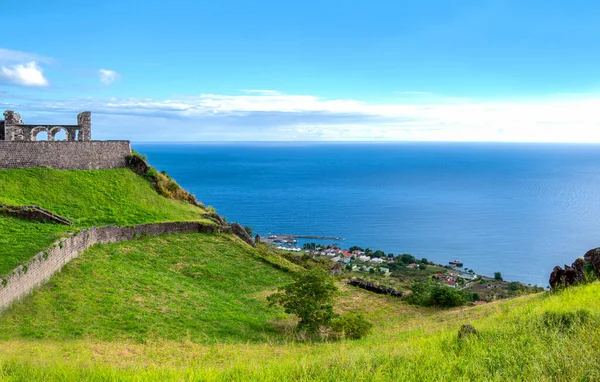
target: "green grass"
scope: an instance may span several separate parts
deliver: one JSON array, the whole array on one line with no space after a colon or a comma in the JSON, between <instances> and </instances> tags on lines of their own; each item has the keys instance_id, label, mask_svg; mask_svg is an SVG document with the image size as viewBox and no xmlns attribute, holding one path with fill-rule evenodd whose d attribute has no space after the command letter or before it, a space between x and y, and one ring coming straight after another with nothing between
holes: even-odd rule
<instances>
[{"instance_id":1,"label":"green grass","mask_svg":"<svg viewBox=\"0 0 600 382\"><path fill-rule=\"evenodd\" d=\"M33 222L5 216L0 216L0 276L8 273L22 263L28 260L33 255L48 247L59 238L68 232L74 229L63 225Z\"/></svg>"},{"instance_id":2,"label":"green grass","mask_svg":"<svg viewBox=\"0 0 600 382\"><path fill-rule=\"evenodd\" d=\"M544 294L491 304L481 307L448 311L410 310L390 299L365 294L360 291L346 291L373 313L369 317L382 319L388 310L387 320L377 320L374 334L362 340L325 343L197 344L186 341L160 341L143 344L124 342L10 340L0 344L0 375L18 380L71 380L274 381L397 381L493 380L502 381L594 381L600 378L600 334L598 330L600 307L598 283L552 295ZM470 322L478 329L478 335L459 342L456 334L460 324Z\"/></svg>"},{"instance_id":3,"label":"green grass","mask_svg":"<svg viewBox=\"0 0 600 382\"><path fill-rule=\"evenodd\" d=\"M38 205L71 220L79 227L114 225L129 225L164 221L199 220L203 216L204 210L184 202L167 199L159 195L148 181L127 169L76 171L57 170L46 168L30 168L26 169L0 170L0 203L12 205Z\"/></svg>"},{"instance_id":4,"label":"green grass","mask_svg":"<svg viewBox=\"0 0 600 382\"><path fill-rule=\"evenodd\" d=\"M181 201L171 200L160 196L148 181L127 169L80 171L68 171L45 168L32 168L28 169L0 170L0 203L17 206L22 205L38 205L60 215L74 222L76 228L61 225L30 222L12 218L0 217L0 275L6 274L16 267L47 247L54 241L69 231L92 226L117 225L129 225L167 221L184 221L195 220L209 222L203 217L205 210Z\"/></svg>"},{"instance_id":5,"label":"green grass","mask_svg":"<svg viewBox=\"0 0 600 382\"><path fill-rule=\"evenodd\" d=\"M107 341L130 340L144 342L156 339L199 342L232 342L262 341L279 337L274 327L269 321L277 318L280 311L268 307L261 294L289 280L290 276L263 261L259 252L229 235L190 234L186 235L167 235L119 243L95 246L70 263L49 282L27 299L16 304L3 314L0 323L0 340L23 338L71 340L82 338Z\"/></svg>"}]
</instances>

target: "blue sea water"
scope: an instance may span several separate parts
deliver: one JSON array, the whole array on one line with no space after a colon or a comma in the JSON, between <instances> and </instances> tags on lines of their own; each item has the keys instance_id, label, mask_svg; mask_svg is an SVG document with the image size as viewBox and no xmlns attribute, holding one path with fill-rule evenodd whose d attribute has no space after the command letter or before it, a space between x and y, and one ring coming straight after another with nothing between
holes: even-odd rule
<instances>
[{"instance_id":1,"label":"blue sea water","mask_svg":"<svg viewBox=\"0 0 600 382\"><path fill-rule=\"evenodd\" d=\"M453 143L396 143L374 144L308 143L259 143L161 144L137 143L133 148L148 156L149 162L160 170L165 170L202 202L215 208L229 220L252 226L259 234L282 233L344 237L343 246L357 245L396 253L408 253L444 264L457 258L479 273L490 275L499 270L506 279L547 286L552 266L571 262L589 249L600 245L600 145Z\"/></svg>"}]
</instances>

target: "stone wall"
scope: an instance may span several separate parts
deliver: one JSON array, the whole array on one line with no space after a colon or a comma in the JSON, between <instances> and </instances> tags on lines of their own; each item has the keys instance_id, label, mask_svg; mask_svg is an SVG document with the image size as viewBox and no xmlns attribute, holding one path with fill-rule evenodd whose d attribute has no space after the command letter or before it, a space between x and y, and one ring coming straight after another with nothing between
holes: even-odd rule
<instances>
[{"instance_id":1,"label":"stone wall","mask_svg":"<svg viewBox=\"0 0 600 382\"><path fill-rule=\"evenodd\" d=\"M40 141L36 142L20 141L0 141L0 169L6 169L32 167L49 167L57 169L74 170L106 169L126 167L126 156L130 154L131 150L129 141L89 141L85 142L73 141Z\"/></svg>"},{"instance_id":2,"label":"stone wall","mask_svg":"<svg viewBox=\"0 0 600 382\"><path fill-rule=\"evenodd\" d=\"M116 242L134 239L143 235L154 236L162 234L189 233L203 232L208 233L215 231L217 227L197 222L166 222L124 227L109 226L103 227L95 227L81 231L67 238L62 239L46 250L37 254L31 261L18 267L9 275L0 278L0 310L7 308L15 301L26 296L35 288L47 281L67 263L89 247L99 243L105 243Z\"/></svg>"}]
</instances>

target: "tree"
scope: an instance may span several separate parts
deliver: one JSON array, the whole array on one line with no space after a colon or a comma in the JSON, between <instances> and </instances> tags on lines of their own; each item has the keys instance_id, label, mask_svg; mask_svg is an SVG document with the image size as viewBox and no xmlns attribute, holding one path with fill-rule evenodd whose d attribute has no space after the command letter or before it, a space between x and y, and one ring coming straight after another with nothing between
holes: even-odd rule
<instances>
[{"instance_id":1,"label":"tree","mask_svg":"<svg viewBox=\"0 0 600 382\"><path fill-rule=\"evenodd\" d=\"M250 226L245 226L244 229L248 234L251 238L253 235L253 228Z\"/></svg>"},{"instance_id":2,"label":"tree","mask_svg":"<svg viewBox=\"0 0 600 382\"><path fill-rule=\"evenodd\" d=\"M403 254L400 256L400 260L404 263L407 264L416 263L416 261L415 257L409 254Z\"/></svg>"},{"instance_id":3,"label":"tree","mask_svg":"<svg viewBox=\"0 0 600 382\"><path fill-rule=\"evenodd\" d=\"M276 304L281 305L287 314L294 314L300 318L297 328L310 333L316 333L323 326L327 326L336 315L333 310L333 304L335 296L338 290L334 283L334 280L325 270L316 268L304 272L293 282L283 287L274 294L268 297L268 301L272 305Z\"/></svg>"},{"instance_id":4,"label":"tree","mask_svg":"<svg viewBox=\"0 0 600 382\"><path fill-rule=\"evenodd\" d=\"M494 275L494 279L498 281L503 281L503 279L501 273L502 272L495 272Z\"/></svg>"},{"instance_id":5,"label":"tree","mask_svg":"<svg viewBox=\"0 0 600 382\"><path fill-rule=\"evenodd\" d=\"M375 257L379 258L384 257L386 257L386 255L383 251L379 250L376 250L373 254L372 256Z\"/></svg>"},{"instance_id":6,"label":"tree","mask_svg":"<svg viewBox=\"0 0 600 382\"><path fill-rule=\"evenodd\" d=\"M419 268L420 270L424 270L428 267L424 264L419 264Z\"/></svg>"}]
</instances>

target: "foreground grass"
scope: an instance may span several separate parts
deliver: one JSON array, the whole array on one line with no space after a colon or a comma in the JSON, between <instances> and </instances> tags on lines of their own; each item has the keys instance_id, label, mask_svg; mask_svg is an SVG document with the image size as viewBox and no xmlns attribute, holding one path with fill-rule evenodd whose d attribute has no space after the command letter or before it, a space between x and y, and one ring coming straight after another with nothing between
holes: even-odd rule
<instances>
[{"instance_id":1,"label":"foreground grass","mask_svg":"<svg viewBox=\"0 0 600 382\"><path fill-rule=\"evenodd\" d=\"M600 334L598 330L600 303L597 297L600 292L600 284L596 284L553 295L541 294L470 309L436 312L432 311L408 312L414 317L402 316L385 323L378 322L376 332L360 341L313 344L195 344L188 341L162 341L140 344L124 342L65 341L6 341L0 349L0 375L17 380L99 380L280 381L293 380L354 381L507 380L528 381L551 380L598 380L600 376ZM462 322L471 322L478 330L478 335L461 342L457 340L456 330ZM378 296L372 299L359 292L357 298L364 302L377 300L376 304L399 308L394 301ZM551 318L572 316L586 319L556 320Z\"/></svg>"},{"instance_id":2,"label":"foreground grass","mask_svg":"<svg viewBox=\"0 0 600 382\"><path fill-rule=\"evenodd\" d=\"M0 275L7 274L22 263L28 260L33 255L41 251L49 246L56 240L74 228L56 224L50 224L27 221L11 217L0 216Z\"/></svg>"},{"instance_id":3,"label":"foreground grass","mask_svg":"<svg viewBox=\"0 0 600 382\"><path fill-rule=\"evenodd\" d=\"M184 202L168 199L159 195L148 181L127 169L94 170L84 171L80 170L74 171L57 170L46 168L30 168L24 169L0 170L0 203L12 205L37 205L67 218L80 227L111 225L129 225L164 221L199 220L206 211Z\"/></svg>"},{"instance_id":4,"label":"foreground grass","mask_svg":"<svg viewBox=\"0 0 600 382\"><path fill-rule=\"evenodd\" d=\"M167 235L119 243L95 246L70 263L39 290L24 301L17 303L2 315L0 321L0 339L55 339L62 340L85 339L109 341L128 340L139 342L158 340L205 342L237 342L275 340L281 336L270 322L281 315L280 311L268 307L261 295L289 280L289 275L263 261L259 252L230 235L189 234L185 235Z\"/></svg>"}]
</instances>

